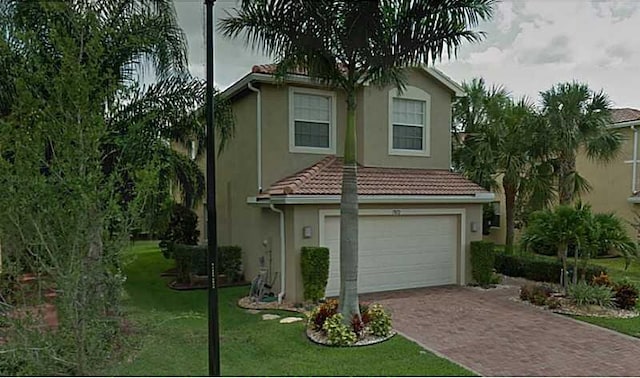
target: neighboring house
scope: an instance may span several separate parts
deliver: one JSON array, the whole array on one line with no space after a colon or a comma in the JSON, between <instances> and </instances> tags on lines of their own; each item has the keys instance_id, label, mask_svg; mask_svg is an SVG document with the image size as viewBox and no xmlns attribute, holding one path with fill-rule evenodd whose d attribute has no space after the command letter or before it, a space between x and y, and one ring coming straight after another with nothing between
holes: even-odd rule
<instances>
[{"instance_id":1,"label":"neighboring house","mask_svg":"<svg viewBox=\"0 0 640 378\"><path fill-rule=\"evenodd\" d=\"M346 126L346 103L344 93L315 83L301 72L291 75L281 85L274 82L274 65L260 65L225 90L222 94L231 101L236 119L236 134L217 161L217 220L219 245L241 245L246 278L250 281L259 271L261 259L276 279L274 291L294 303L304 299L300 267L300 253L302 246L325 246L330 248L330 274L326 294L333 297L339 293L339 210L344 130ZM460 87L436 69L408 69L408 86L402 94L392 87L365 86L357 95L358 171L360 213L359 228L359 292L370 292L448 284L465 284L470 278L469 242L481 239L482 204L493 201L493 195L458 174L450 172L451 148L451 106L456 97L465 95Z\"/></svg>"},{"instance_id":2,"label":"neighboring house","mask_svg":"<svg viewBox=\"0 0 640 378\"><path fill-rule=\"evenodd\" d=\"M601 163L590 160L583 154L579 154L576 163L577 171L588 180L592 187L590 192L582 196L583 202L590 203L595 212L613 212L626 221L630 237L636 237L636 231L630 223L635 221L634 211L640 211L639 178L640 173L638 163L640 162L639 139L638 133L640 128L640 110L628 108L613 109L612 116L612 123L610 127L618 129L625 139L619 154L612 161L605 163Z\"/></svg>"},{"instance_id":3,"label":"neighboring house","mask_svg":"<svg viewBox=\"0 0 640 378\"><path fill-rule=\"evenodd\" d=\"M612 109L612 121L611 128L619 129L624 139L620 152L615 158L606 163L591 160L582 152L578 153L576 161L576 170L593 186L591 191L581 196L582 201L591 205L594 212L613 212L625 221L630 236L636 236L635 228L630 223L635 221L634 211L640 211L640 186L639 182L640 170L640 153L638 141L638 133L640 129L640 110L627 108ZM498 227L491 227L491 233L485 238L499 244L504 244L506 231L505 223L503 219ZM502 192L498 191L495 198L500 204L495 206L499 213L506 214Z\"/></svg>"}]
</instances>

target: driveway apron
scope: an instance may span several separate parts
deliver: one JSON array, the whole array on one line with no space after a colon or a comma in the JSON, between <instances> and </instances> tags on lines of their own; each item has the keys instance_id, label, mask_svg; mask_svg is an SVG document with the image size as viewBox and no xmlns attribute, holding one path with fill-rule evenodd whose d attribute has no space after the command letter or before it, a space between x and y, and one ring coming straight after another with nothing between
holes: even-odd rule
<instances>
[{"instance_id":1,"label":"driveway apron","mask_svg":"<svg viewBox=\"0 0 640 378\"><path fill-rule=\"evenodd\" d=\"M493 376L640 376L640 340L587 324L513 300L519 293L516 285L489 290L453 286L407 290L363 295L363 299L377 301L391 309L395 328L424 346L482 375Z\"/></svg>"}]
</instances>

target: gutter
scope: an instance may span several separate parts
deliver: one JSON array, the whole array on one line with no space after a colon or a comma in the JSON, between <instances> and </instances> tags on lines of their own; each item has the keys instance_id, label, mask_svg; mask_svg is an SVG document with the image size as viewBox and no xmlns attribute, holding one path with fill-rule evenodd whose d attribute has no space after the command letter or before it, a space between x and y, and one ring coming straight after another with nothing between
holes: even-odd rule
<instances>
[{"instance_id":1,"label":"gutter","mask_svg":"<svg viewBox=\"0 0 640 378\"><path fill-rule=\"evenodd\" d=\"M257 93L256 120L257 149L257 179L258 193L262 193L262 143L261 136L262 122L261 97L261 93L259 89L255 88L252 84L252 82L248 82L247 85L248 89L256 93Z\"/></svg>"},{"instance_id":2,"label":"gutter","mask_svg":"<svg viewBox=\"0 0 640 378\"><path fill-rule=\"evenodd\" d=\"M609 128L615 129L620 128L631 127L636 126L640 126L640 120L630 120L632 121L628 121L611 124L610 123Z\"/></svg>"},{"instance_id":3,"label":"gutter","mask_svg":"<svg viewBox=\"0 0 640 378\"><path fill-rule=\"evenodd\" d=\"M270 204L269 208L274 212L279 213L280 227L280 261L281 265L280 270L280 291L277 296L278 301L279 305L282 302L285 295L285 285L286 281L285 276L286 263L285 256L286 258L285 249L285 234L284 213L282 210L275 208L274 204Z\"/></svg>"},{"instance_id":4,"label":"gutter","mask_svg":"<svg viewBox=\"0 0 640 378\"><path fill-rule=\"evenodd\" d=\"M637 157L638 143L638 129L634 126L630 126L633 131L633 151L632 174L632 195L637 195L637 163L638 155Z\"/></svg>"},{"instance_id":5,"label":"gutter","mask_svg":"<svg viewBox=\"0 0 640 378\"><path fill-rule=\"evenodd\" d=\"M442 204L465 203L490 203L494 201L495 197L495 193L480 193L473 195L461 195L457 196L449 195L414 196L406 195L401 196L397 195L358 195L358 204L392 204L397 203L416 204L420 203L427 204ZM340 195L287 195L285 196L272 196L268 198L260 199L256 197L247 197L247 203L254 205L262 205L266 207L272 204L340 204Z\"/></svg>"}]
</instances>

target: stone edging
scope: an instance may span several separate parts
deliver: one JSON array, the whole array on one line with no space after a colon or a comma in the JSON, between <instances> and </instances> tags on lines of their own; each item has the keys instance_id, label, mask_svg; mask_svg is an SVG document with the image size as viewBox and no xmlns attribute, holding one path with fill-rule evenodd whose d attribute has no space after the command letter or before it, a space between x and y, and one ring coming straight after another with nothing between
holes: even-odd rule
<instances>
[{"instance_id":1,"label":"stone edging","mask_svg":"<svg viewBox=\"0 0 640 378\"><path fill-rule=\"evenodd\" d=\"M372 345L384 342L398 334L395 330L391 330L388 336L382 337L368 336L367 338L358 341L351 345L341 347L359 347ZM328 343L325 338L320 331L316 331L306 328L306 334L309 339L313 342L320 345L326 346L335 347L335 346Z\"/></svg>"}]
</instances>

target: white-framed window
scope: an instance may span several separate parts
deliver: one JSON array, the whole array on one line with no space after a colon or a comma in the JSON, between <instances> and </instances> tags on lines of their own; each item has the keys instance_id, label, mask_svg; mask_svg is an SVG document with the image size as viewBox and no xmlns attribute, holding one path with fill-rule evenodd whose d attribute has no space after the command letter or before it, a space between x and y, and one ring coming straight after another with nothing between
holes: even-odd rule
<instances>
[{"instance_id":1,"label":"white-framed window","mask_svg":"<svg viewBox=\"0 0 640 378\"><path fill-rule=\"evenodd\" d=\"M430 156L430 95L426 92L418 88L409 86L401 95L396 88L389 91L389 134L388 143L390 155Z\"/></svg>"},{"instance_id":2,"label":"white-framed window","mask_svg":"<svg viewBox=\"0 0 640 378\"><path fill-rule=\"evenodd\" d=\"M289 142L290 152L332 154L336 152L336 97L334 92L306 88L290 87L289 92Z\"/></svg>"}]
</instances>

